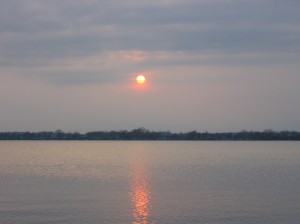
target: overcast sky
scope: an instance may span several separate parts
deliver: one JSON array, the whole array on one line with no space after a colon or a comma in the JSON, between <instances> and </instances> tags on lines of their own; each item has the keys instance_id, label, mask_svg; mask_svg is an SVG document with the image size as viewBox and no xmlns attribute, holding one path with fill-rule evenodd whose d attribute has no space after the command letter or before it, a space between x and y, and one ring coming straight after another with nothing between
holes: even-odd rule
<instances>
[{"instance_id":1,"label":"overcast sky","mask_svg":"<svg viewBox=\"0 0 300 224\"><path fill-rule=\"evenodd\" d=\"M262 130L266 129L281 130L300 130L300 0L120 0L0 0L0 131L37 131L61 129L65 131L126 130L142 127L152 130L188 131L193 130L215 132L219 131ZM142 72L148 80L146 88L137 88L133 77Z\"/></svg>"}]
</instances>

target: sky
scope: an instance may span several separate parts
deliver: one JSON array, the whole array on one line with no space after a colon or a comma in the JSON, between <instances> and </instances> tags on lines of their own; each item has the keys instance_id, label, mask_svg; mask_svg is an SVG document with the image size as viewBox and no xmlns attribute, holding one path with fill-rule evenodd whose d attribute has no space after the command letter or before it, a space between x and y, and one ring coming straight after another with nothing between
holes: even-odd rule
<instances>
[{"instance_id":1,"label":"sky","mask_svg":"<svg viewBox=\"0 0 300 224\"><path fill-rule=\"evenodd\" d=\"M215 132L249 130L262 131L266 129L300 131L300 0L294 0L106 0L0 0L0 131L53 131L57 130L86 132L91 131L120 130L130 130L141 127L151 130L160 131L184 132L193 130ZM143 74L148 79L144 86L136 86L135 77L139 74Z\"/></svg>"}]
</instances>

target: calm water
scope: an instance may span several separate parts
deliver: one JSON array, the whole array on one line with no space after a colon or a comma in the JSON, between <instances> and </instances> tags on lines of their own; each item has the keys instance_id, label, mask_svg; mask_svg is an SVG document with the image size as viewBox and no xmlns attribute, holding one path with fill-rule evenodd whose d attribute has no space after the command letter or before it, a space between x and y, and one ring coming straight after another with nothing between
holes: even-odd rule
<instances>
[{"instance_id":1,"label":"calm water","mask_svg":"<svg viewBox=\"0 0 300 224\"><path fill-rule=\"evenodd\" d=\"M162 224L166 223L179 224L195 223L214 224L300 224L300 142L147 142L142 141L134 142L43 142L18 142L2 141L0 145L0 224L7 224L86 224L125 223L144 224L153 223Z\"/></svg>"}]
</instances>

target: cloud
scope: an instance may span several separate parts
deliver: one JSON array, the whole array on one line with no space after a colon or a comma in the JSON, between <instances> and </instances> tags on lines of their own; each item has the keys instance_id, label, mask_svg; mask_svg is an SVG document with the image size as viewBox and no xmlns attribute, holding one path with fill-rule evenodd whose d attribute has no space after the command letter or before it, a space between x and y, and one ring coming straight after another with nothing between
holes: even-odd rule
<instances>
[{"instance_id":1,"label":"cloud","mask_svg":"<svg viewBox=\"0 0 300 224\"><path fill-rule=\"evenodd\" d=\"M300 43L300 17L298 11L300 3L294 0L282 1L277 0L273 1L267 0L262 1L218 0L167 0L145 1L125 0L100 1L92 0L81 1L35 0L11 1L2 1L0 12L0 67L7 70L12 69L22 75L40 76L56 83L63 82L77 83L94 82L107 82L122 79L123 75L144 69L192 64L261 63L262 58L267 63L276 63L280 61L295 61L299 59Z\"/></svg>"}]
</instances>

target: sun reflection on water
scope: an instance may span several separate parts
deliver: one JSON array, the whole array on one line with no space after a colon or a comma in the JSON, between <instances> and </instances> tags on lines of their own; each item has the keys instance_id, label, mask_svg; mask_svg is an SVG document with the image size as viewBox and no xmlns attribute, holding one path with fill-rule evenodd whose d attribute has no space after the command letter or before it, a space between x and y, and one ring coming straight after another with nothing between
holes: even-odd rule
<instances>
[{"instance_id":1,"label":"sun reflection on water","mask_svg":"<svg viewBox=\"0 0 300 224\"><path fill-rule=\"evenodd\" d=\"M133 175L133 179L131 189L131 199L133 203L133 209L132 213L133 213L134 220L131 224L148 224L149 222L149 215L151 206L150 203L150 193L149 188L148 181L145 168L145 164L140 160L134 164Z\"/></svg>"}]
</instances>

